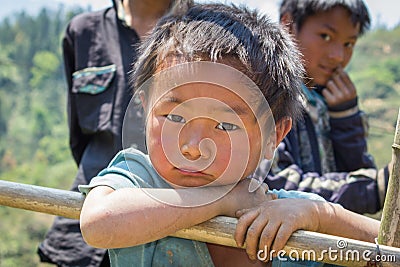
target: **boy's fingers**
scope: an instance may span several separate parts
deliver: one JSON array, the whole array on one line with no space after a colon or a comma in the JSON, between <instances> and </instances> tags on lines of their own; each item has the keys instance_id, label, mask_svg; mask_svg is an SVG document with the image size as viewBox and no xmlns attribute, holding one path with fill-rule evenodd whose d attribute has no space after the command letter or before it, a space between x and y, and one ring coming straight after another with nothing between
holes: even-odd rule
<instances>
[{"instance_id":1,"label":"boy's fingers","mask_svg":"<svg viewBox=\"0 0 400 267\"><path fill-rule=\"evenodd\" d=\"M272 200L278 199L278 195L273 193L268 193L267 191L266 195L267 197L267 201Z\"/></svg>"},{"instance_id":2,"label":"boy's fingers","mask_svg":"<svg viewBox=\"0 0 400 267\"><path fill-rule=\"evenodd\" d=\"M276 233L276 236L271 245L271 249L275 251L274 253L274 257L280 250L282 250L290 237L295 230L289 227L288 228L286 224L282 224L279 228Z\"/></svg>"},{"instance_id":3,"label":"boy's fingers","mask_svg":"<svg viewBox=\"0 0 400 267\"><path fill-rule=\"evenodd\" d=\"M333 82L328 80L327 85L325 90L322 90L322 94L326 100L328 104L333 102L335 99L333 92L332 94L332 89L331 89Z\"/></svg>"},{"instance_id":4,"label":"boy's fingers","mask_svg":"<svg viewBox=\"0 0 400 267\"><path fill-rule=\"evenodd\" d=\"M337 71L337 73L343 82L344 84L349 85L347 84L351 83L350 77L348 75L343 69L341 69Z\"/></svg>"},{"instance_id":5,"label":"boy's fingers","mask_svg":"<svg viewBox=\"0 0 400 267\"><path fill-rule=\"evenodd\" d=\"M333 76L333 79L336 85L342 94L338 95L338 101L343 102L351 100L357 97L357 93L355 88L353 84L345 72L341 72Z\"/></svg>"},{"instance_id":6,"label":"boy's fingers","mask_svg":"<svg viewBox=\"0 0 400 267\"><path fill-rule=\"evenodd\" d=\"M323 90L322 94L325 98L329 106L333 106L338 105L351 100L357 97L356 88L347 74L342 68L338 68L326 85L327 90Z\"/></svg>"},{"instance_id":7,"label":"boy's fingers","mask_svg":"<svg viewBox=\"0 0 400 267\"><path fill-rule=\"evenodd\" d=\"M340 75L341 74L334 74L332 78L338 90L338 98L342 98L344 96L342 95L347 95L349 93L347 88Z\"/></svg>"},{"instance_id":8,"label":"boy's fingers","mask_svg":"<svg viewBox=\"0 0 400 267\"><path fill-rule=\"evenodd\" d=\"M332 93L327 89L326 89L322 91L322 94L324 97L328 106L331 106L331 103L334 103L335 99Z\"/></svg>"},{"instance_id":9,"label":"boy's fingers","mask_svg":"<svg viewBox=\"0 0 400 267\"><path fill-rule=\"evenodd\" d=\"M355 90L354 84L352 82L349 76L343 69L344 68L341 68L337 69L337 74L338 74L340 78L348 89L352 90L353 89Z\"/></svg>"},{"instance_id":10,"label":"boy's fingers","mask_svg":"<svg viewBox=\"0 0 400 267\"><path fill-rule=\"evenodd\" d=\"M251 211L249 210L251 209L242 209L237 211L236 211L235 215L238 219L240 217L247 212Z\"/></svg>"},{"instance_id":11,"label":"boy's fingers","mask_svg":"<svg viewBox=\"0 0 400 267\"><path fill-rule=\"evenodd\" d=\"M280 224L279 224L271 222L269 224L265 226L260 236L259 246L259 250L263 250L268 255L265 255L266 259L266 261L270 260L272 245L278 233L277 233L280 227Z\"/></svg>"},{"instance_id":12,"label":"boy's fingers","mask_svg":"<svg viewBox=\"0 0 400 267\"><path fill-rule=\"evenodd\" d=\"M239 247L243 247L245 240L246 233L249 226L259 214L259 210L252 210L244 209L246 210L241 210L237 211L236 216L240 216L237 223L234 235L234 238L236 242Z\"/></svg>"},{"instance_id":13,"label":"boy's fingers","mask_svg":"<svg viewBox=\"0 0 400 267\"><path fill-rule=\"evenodd\" d=\"M355 87L353 83L350 78L346 72L343 71L339 73L339 75L342 81L347 89L349 93L352 97L353 98L357 96L356 88Z\"/></svg>"},{"instance_id":14,"label":"boy's fingers","mask_svg":"<svg viewBox=\"0 0 400 267\"><path fill-rule=\"evenodd\" d=\"M353 99L357 97L357 95L354 87L349 88L341 79L339 75L334 75L334 77L327 83L326 88L328 90L323 90L322 93L325 98L328 105L332 107L338 105L342 104Z\"/></svg>"},{"instance_id":15,"label":"boy's fingers","mask_svg":"<svg viewBox=\"0 0 400 267\"><path fill-rule=\"evenodd\" d=\"M327 88L331 93L335 100L341 97L343 93L340 88L339 89L337 82L336 84L335 78L331 78L333 79L327 82Z\"/></svg>"},{"instance_id":16,"label":"boy's fingers","mask_svg":"<svg viewBox=\"0 0 400 267\"><path fill-rule=\"evenodd\" d=\"M248 254L249 258L253 260L257 259L257 255L259 247L259 243L261 234L268 223L269 220L263 216L258 216L253 222L247 230L246 239L246 253Z\"/></svg>"}]
</instances>

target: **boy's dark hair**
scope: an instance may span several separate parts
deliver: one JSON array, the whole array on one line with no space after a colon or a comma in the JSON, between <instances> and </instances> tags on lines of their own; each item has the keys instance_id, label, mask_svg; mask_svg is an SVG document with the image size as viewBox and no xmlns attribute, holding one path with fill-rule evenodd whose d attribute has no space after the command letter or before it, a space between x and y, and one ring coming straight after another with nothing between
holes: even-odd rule
<instances>
[{"instance_id":1,"label":"boy's dark hair","mask_svg":"<svg viewBox=\"0 0 400 267\"><path fill-rule=\"evenodd\" d=\"M363 0L283 0L280 6L280 18L287 13L291 15L294 23L296 24L297 30L301 30L301 28L307 18L314 15L318 13L327 11L337 6L341 6L348 10L350 14L352 21L355 24L360 23L360 30L359 34L360 36L366 32L369 29L371 21L370 20L370 16L367 8Z\"/></svg>"},{"instance_id":2,"label":"boy's dark hair","mask_svg":"<svg viewBox=\"0 0 400 267\"><path fill-rule=\"evenodd\" d=\"M168 15L162 18L149 36L145 39L140 48L139 57L134 67L132 81L134 88L138 88L155 73L156 69L169 57L179 58L181 62L204 61L213 61L236 62L234 66L251 79L259 88L268 102L276 122L285 117L298 118L302 111L300 87L304 72L301 56L287 32L276 23L272 23L267 17L259 15L256 11L252 11L243 6L238 7L234 5L214 4L196 4L192 3L187 6L187 11L181 10L174 14Z\"/></svg>"}]
</instances>

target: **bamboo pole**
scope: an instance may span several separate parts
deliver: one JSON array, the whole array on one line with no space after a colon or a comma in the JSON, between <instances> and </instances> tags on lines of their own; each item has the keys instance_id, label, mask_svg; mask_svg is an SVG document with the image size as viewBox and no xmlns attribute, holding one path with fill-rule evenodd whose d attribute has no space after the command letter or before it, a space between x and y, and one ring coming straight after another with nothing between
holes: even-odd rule
<instances>
[{"instance_id":1,"label":"bamboo pole","mask_svg":"<svg viewBox=\"0 0 400 267\"><path fill-rule=\"evenodd\" d=\"M80 211L83 203L84 197L81 193L75 192L50 188L32 185L23 184L0 180L0 205L50 214L75 219L79 219Z\"/></svg>"},{"instance_id":2,"label":"bamboo pole","mask_svg":"<svg viewBox=\"0 0 400 267\"><path fill-rule=\"evenodd\" d=\"M386 196L383 210L381 223L380 227L378 240L379 244L382 244L395 247L400 247L400 108L398 117L396 129L394 138L394 142L392 146L392 163Z\"/></svg>"},{"instance_id":3,"label":"bamboo pole","mask_svg":"<svg viewBox=\"0 0 400 267\"><path fill-rule=\"evenodd\" d=\"M366 266L370 260L375 259L377 252L375 244L366 242L323 234L306 231L296 231L291 237L284 248L284 255L294 257L298 256L301 258L346 266ZM84 198L81 193L30 185L23 184L0 180L0 205L40 212L74 219L78 219ZM171 236L228 246L237 247L233 237L236 226L237 220L233 218L220 216L190 228L181 230ZM400 249L387 246L380 246L380 254L386 257L387 262L383 262L382 266L399 266L400 260Z\"/></svg>"}]
</instances>

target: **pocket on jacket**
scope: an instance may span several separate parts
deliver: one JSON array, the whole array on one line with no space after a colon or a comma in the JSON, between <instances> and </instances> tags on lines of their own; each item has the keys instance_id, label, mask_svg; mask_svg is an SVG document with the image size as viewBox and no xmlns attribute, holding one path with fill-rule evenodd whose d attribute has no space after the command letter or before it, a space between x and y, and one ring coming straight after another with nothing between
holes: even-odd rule
<instances>
[{"instance_id":1,"label":"pocket on jacket","mask_svg":"<svg viewBox=\"0 0 400 267\"><path fill-rule=\"evenodd\" d=\"M82 130L86 134L91 134L100 130L104 130L109 128L111 124L111 116L113 107L115 88L110 87L114 78L116 70L116 65L112 64L107 66L99 67L90 67L74 72L72 76L73 82L72 89L73 101L75 101L76 112L78 117L79 124Z\"/></svg>"}]
</instances>

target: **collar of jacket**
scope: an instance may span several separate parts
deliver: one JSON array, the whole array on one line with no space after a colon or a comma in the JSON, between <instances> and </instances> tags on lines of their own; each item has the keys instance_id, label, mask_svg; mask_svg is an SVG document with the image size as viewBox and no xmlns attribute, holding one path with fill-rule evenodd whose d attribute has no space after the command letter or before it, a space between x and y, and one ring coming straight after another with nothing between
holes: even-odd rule
<instances>
[{"instance_id":1,"label":"collar of jacket","mask_svg":"<svg viewBox=\"0 0 400 267\"><path fill-rule=\"evenodd\" d=\"M314 89L310 89L303 84L302 83L301 89L302 87L302 91L308 103L309 102L312 106L316 106L317 104L317 98L320 98L324 103L325 101L320 94L317 93Z\"/></svg>"},{"instance_id":2,"label":"collar of jacket","mask_svg":"<svg viewBox=\"0 0 400 267\"><path fill-rule=\"evenodd\" d=\"M114 10L116 11L117 17L122 23L124 26L128 27L128 24L126 22L126 15L122 4L123 0L112 0Z\"/></svg>"}]
</instances>

